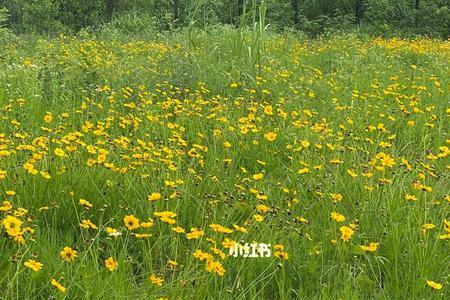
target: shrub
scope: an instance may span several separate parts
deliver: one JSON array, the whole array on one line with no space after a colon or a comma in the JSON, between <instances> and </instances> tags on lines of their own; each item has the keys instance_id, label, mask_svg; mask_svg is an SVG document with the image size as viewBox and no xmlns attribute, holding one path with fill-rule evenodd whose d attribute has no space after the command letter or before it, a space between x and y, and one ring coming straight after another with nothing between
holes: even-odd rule
<instances>
[{"instance_id":1,"label":"shrub","mask_svg":"<svg viewBox=\"0 0 450 300\"><path fill-rule=\"evenodd\" d=\"M16 38L14 34L8 29L3 26L6 21L8 17L8 10L5 8L0 8L0 47L11 43L15 41Z\"/></svg>"},{"instance_id":2,"label":"shrub","mask_svg":"<svg viewBox=\"0 0 450 300\"><path fill-rule=\"evenodd\" d=\"M116 38L123 35L132 36L150 36L156 34L157 30L157 22L155 17L147 13L138 13L133 11L128 13L122 14L116 17L109 23L103 25L98 32L99 35L103 37Z\"/></svg>"}]
</instances>

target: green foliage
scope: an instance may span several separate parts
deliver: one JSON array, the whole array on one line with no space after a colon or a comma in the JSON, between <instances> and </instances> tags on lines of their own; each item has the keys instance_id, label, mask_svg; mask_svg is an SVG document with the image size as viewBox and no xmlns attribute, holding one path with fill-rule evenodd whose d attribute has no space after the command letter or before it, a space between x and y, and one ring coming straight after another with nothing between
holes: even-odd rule
<instances>
[{"instance_id":1,"label":"green foliage","mask_svg":"<svg viewBox=\"0 0 450 300\"><path fill-rule=\"evenodd\" d=\"M293 20L294 14L291 4L291 0L281 0L279 1L267 1L267 19L268 23L270 23L272 28L276 29L284 29L289 27L293 27L295 25Z\"/></svg>"},{"instance_id":2,"label":"green foliage","mask_svg":"<svg viewBox=\"0 0 450 300\"><path fill-rule=\"evenodd\" d=\"M320 15L313 19L309 21L306 17L302 18L302 29L308 33L314 36L329 32L336 32L348 30L353 26L353 22L354 20L353 16L343 14L339 14L337 11L334 16Z\"/></svg>"},{"instance_id":3,"label":"green foliage","mask_svg":"<svg viewBox=\"0 0 450 300\"><path fill-rule=\"evenodd\" d=\"M9 13L8 9L4 8L0 8L0 49L4 46L11 43L15 40L15 36L6 28L4 28L4 24L7 20L9 15Z\"/></svg>"},{"instance_id":4,"label":"green foliage","mask_svg":"<svg viewBox=\"0 0 450 300\"><path fill-rule=\"evenodd\" d=\"M440 35L446 37L450 36L450 0L444 0L442 1L430 1L424 2L422 8L416 13L417 23L417 33L424 34L432 36L438 36Z\"/></svg>"},{"instance_id":5,"label":"green foliage","mask_svg":"<svg viewBox=\"0 0 450 300\"><path fill-rule=\"evenodd\" d=\"M46 38L22 37L23 44L8 53L1 52L0 66L1 166L7 176L0 181L2 200L8 199L14 207L0 216L17 215L36 231L21 245L8 238L2 225L0 243L1 299L291 299L449 299L448 242L440 239L448 213L448 157L436 158L448 142L448 116L449 54L447 42L425 39L406 40L360 39L354 34L330 35L320 39L299 40L295 29L281 35L267 31L263 9L256 3L257 10L247 10L238 30L232 25L183 28L158 37L128 38L128 26L143 26L141 15L119 22L121 13L111 23L125 33L122 40L99 39L81 30L81 39L73 37ZM225 237L235 240L256 241L284 244L289 255L289 260L225 258L225 276L211 275L192 254L197 248L210 252L212 238L221 249ZM153 234L146 240L140 240L124 227L123 216L133 214L145 221L155 212L169 210L177 213L176 226L205 228L204 238L190 241L156 218L152 228L136 230ZM237 223L249 229L247 233L216 234L208 225L215 223L230 227ZM66 245L78 250L78 257L71 263L62 260L59 253ZM355 235L345 243L341 237L340 226L354 224ZM395 158L394 167L378 165L377 155L387 153ZM25 260L33 258L44 264L38 273L24 267ZM119 262L118 271L108 272L103 261L111 256ZM270 207L262 222L252 221L262 203ZM88 218L100 227L98 231L83 229L78 224ZM147 277L154 274L166 279L162 288L151 284ZM347 220L339 225L329 217L333 211L344 214ZM185 153L192 147L209 147L200 157ZM49 284L53 277L67 288L65 295ZM376 252L368 252L359 247L372 242L380 243ZM108 225L124 233L115 239L105 232ZM32 161L39 172L33 175L24 169L25 162ZM149 193L160 191L164 197L156 202L147 201ZM108 165L97 163L99 150L107 152ZM439 292L426 285L428 279L445 285ZM183 179L184 183L174 188L166 186L165 180ZM93 202L92 210L78 205L80 197ZM275 131L278 137L270 143L263 135ZM175 271L167 266L168 258L178 261ZM433 188L430 193L415 185L421 182ZM65 149L66 157L55 156L56 147ZM252 175L263 171L264 179L254 182ZM342 201L332 201L331 193L342 193ZM405 200L406 193L418 196L413 202ZM51 112L54 119L48 124L43 117ZM310 174L297 173L308 164ZM437 226L425 233L423 224ZM16 190L16 196L5 196L5 191ZM51 179L44 178L42 172L49 172ZM187 32L191 43L186 43Z\"/></svg>"},{"instance_id":6,"label":"green foliage","mask_svg":"<svg viewBox=\"0 0 450 300\"><path fill-rule=\"evenodd\" d=\"M91 0L87 1L83 0L58 0L60 7L58 15L58 19L61 23L75 31L80 30L89 26L97 26L105 20L105 0Z\"/></svg>"},{"instance_id":7,"label":"green foliage","mask_svg":"<svg viewBox=\"0 0 450 300\"><path fill-rule=\"evenodd\" d=\"M240 26L242 18L251 18L256 8L261 5L262 0L136 0L132 1L118 0L0 0L0 7L5 6L10 12L6 25L15 32L26 33L46 33L77 32L85 28L124 32L137 32L153 34L153 29L158 31L175 30L182 27L192 26L204 28L216 24ZM350 31L358 29L370 34L379 35L409 35L422 34L435 37L446 38L450 36L450 0L382 0L343 0L339 1L319 0L268 0L264 2L267 9L266 20L273 30L280 31L291 29L299 30L313 36L332 31ZM135 30L130 28L136 26Z\"/></svg>"},{"instance_id":8,"label":"green foliage","mask_svg":"<svg viewBox=\"0 0 450 300\"><path fill-rule=\"evenodd\" d=\"M131 36L149 36L155 34L158 26L158 22L155 16L153 16L148 13L143 13L129 12L120 15L116 17L109 23L103 25L99 31L100 36L108 37L112 38L119 37L124 35Z\"/></svg>"},{"instance_id":9,"label":"green foliage","mask_svg":"<svg viewBox=\"0 0 450 300\"><path fill-rule=\"evenodd\" d=\"M70 29L64 26L58 19L58 15L60 10L60 2L53 0L24 0L22 10L22 30L26 32L37 33L65 32Z\"/></svg>"},{"instance_id":10,"label":"green foliage","mask_svg":"<svg viewBox=\"0 0 450 300\"><path fill-rule=\"evenodd\" d=\"M411 1L405 0L398 1L396 0L369 0L365 17L367 23L366 28L374 34L396 35L401 34L405 35L416 34L423 34L431 36L446 38L450 36L450 0L430 1L419 1L420 5L417 11Z\"/></svg>"},{"instance_id":11,"label":"green foliage","mask_svg":"<svg viewBox=\"0 0 450 300\"><path fill-rule=\"evenodd\" d=\"M8 16L8 9L4 8L0 8L0 27L2 27L4 22L7 20Z\"/></svg>"}]
</instances>

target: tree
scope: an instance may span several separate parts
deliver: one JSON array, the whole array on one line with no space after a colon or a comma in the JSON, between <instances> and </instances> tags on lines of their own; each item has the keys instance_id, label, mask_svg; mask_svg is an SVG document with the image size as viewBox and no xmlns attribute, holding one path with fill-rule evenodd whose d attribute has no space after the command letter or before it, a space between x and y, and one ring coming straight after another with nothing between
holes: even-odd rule
<instances>
[{"instance_id":1,"label":"tree","mask_svg":"<svg viewBox=\"0 0 450 300\"><path fill-rule=\"evenodd\" d=\"M294 11L294 15L293 20L295 25L298 26L300 25L300 0L291 0L292 6Z\"/></svg>"},{"instance_id":2,"label":"tree","mask_svg":"<svg viewBox=\"0 0 450 300\"><path fill-rule=\"evenodd\" d=\"M364 5L363 0L355 0L355 16L356 24L360 24L362 19L363 19L364 13Z\"/></svg>"},{"instance_id":3,"label":"tree","mask_svg":"<svg viewBox=\"0 0 450 300\"><path fill-rule=\"evenodd\" d=\"M238 11L238 16L242 16L244 11L244 0L238 0L238 5L237 3Z\"/></svg>"},{"instance_id":4,"label":"tree","mask_svg":"<svg viewBox=\"0 0 450 300\"><path fill-rule=\"evenodd\" d=\"M418 18L419 14L420 0L415 0L415 14L414 18L415 26L418 27Z\"/></svg>"},{"instance_id":5,"label":"tree","mask_svg":"<svg viewBox=\"0 0 450 300\"><path fill-rule=\"evenodd\" d=\"M174 22L179 20L180 18L180 0L173 0L173 20Z\"/></svg>"},{"instance_id":6,"label":"tree","mask_svg":"<svg viewBox=\"0 0 450 300\"><path fill-rule=\"evenodd\" d=\"M111 21L112 19L113 14L115 7L115 0L106 0L106 14L108 21Z\"/></svg>"}]
</instances>

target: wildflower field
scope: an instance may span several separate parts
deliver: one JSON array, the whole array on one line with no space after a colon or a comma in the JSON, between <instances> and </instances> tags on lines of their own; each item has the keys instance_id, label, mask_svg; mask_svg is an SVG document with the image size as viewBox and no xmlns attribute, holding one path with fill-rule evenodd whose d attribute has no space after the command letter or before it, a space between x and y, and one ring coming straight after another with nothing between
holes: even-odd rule
<instances>
[{"instance_id":1,"label":"wildflower field","mask_svg":"<svg viewBox=\"0 0 450 300\"><path fill-rule=\"evenodd\" d=\"M157 35L153 40L92 38L88 36L30 40L1 46L0 70L0 287L2 299L446 299L450 297L450 97L450 42L422 39L405 40L357 37L353 35L307 40L286 34L255 38L230 29L218 34L190 32L185 39L175 35ZM229 255L236 243L270 243L271 256L255 258Z\"/></svg>"}]
</instances>

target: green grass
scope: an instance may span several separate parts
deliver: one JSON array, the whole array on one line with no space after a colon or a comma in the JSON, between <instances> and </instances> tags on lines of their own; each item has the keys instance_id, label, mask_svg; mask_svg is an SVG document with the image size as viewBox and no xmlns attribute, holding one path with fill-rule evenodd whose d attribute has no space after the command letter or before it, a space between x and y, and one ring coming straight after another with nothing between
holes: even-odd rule
<instances>
[{"instance_id":1,"label":"green grass","mask_svg":"<svg viewBox=\"0 0 450 300\"><path fill-rule=\"evenodd\" d=\"M0 285L4 299L132 299L188 299L444 299L449 297L449 242L438 237L446 233L443 219L449 219L449 204L449 43L435 40L382 40L348 35L306 41L295 36L270 34L258 23L252 31L223 28L158 36L151 40L62 37L50 40L28 38L5 48L0 63L0 144L0 169L8 172L0 182L1 194L14 208L0 213L2 219L21 207L29 212L17 217L36 232L24 234L25 244L15 243L2 226L0 241ZM288 260L275 257L254 259L227 257L223 260L210 249L214 238L217 248L228 254L222 243L226 239L284 245ZM223 276L206 271L205 263L192 256L197 249L213 254L226 270ZM123 217L133 214L142 222L152 217L154 226L131 231L124 227ZM179 225L189 232L194 226L206 231L200 239L191 239L170 229ZM175 211L176 225L166 224L152 214L156 211ZM245 227L249 232L217 233L208 225L217 224L233 229L233 224ZM58 253L66 246L75 248L79 256L72 262L64 262ZM348 242L342 241L339 227L353 225L357 227ZM396 164L381 169L380 153L390 154ZM31 257L44 265L37 273L23 265ZM103 262L111 256L119 263L117 271L109 272ZM81 229L78 223L89 218L99 229ZM345 215L346 221L338 224L329 217L333 211ZM123 234L118 238L107 236L106 227L118 228ZM100 149L108 151L105 161L89 166L88 162L97 161ZM23 167L32 157L37 174L29 174ZM367 253L359 246L379 242L377 251ZM63 294L50 284L53 277L68 289ZM150 274L165 279L162 287L149 282ZM162 199L149 203L147 195L160 191ZM442 290L433 290L425 281L432 280L443 285ZM81 197L94 205L88 210L77 204ZM430 192L414 189L414 182L433 188ZM134 232L153 234L148 239L136 239ZM272 143L263 137L269 131L278 135ZM59 158L53 150L61 147L68 156ZM342 200L334 204L331 194L342 194ZM428 223L436 226L422 234L422 226ZM44 123L45 113L52 112L53 121ZM175 260L179 265L171 271L167 260ZM264 214L257 211L260 203L269 208ZM416 201L405 201L405 194L416 195ZM170 188L164 181L184 181ZM412 165L410 170L401 162L404 157ZM259 213L265 217L260 223L253 217ZM39 171L49 172L51 179L45 179ZM15 190L16 196L6 196L6 190ZM298 170L307 167L310 173L298 174ZM265 174L262 180L252 178L257 173ZM273 114L264 113L267 106L273 107ZM256 194L268 196L266 200L256 198Z\"/></svg>"}]
</instances>

